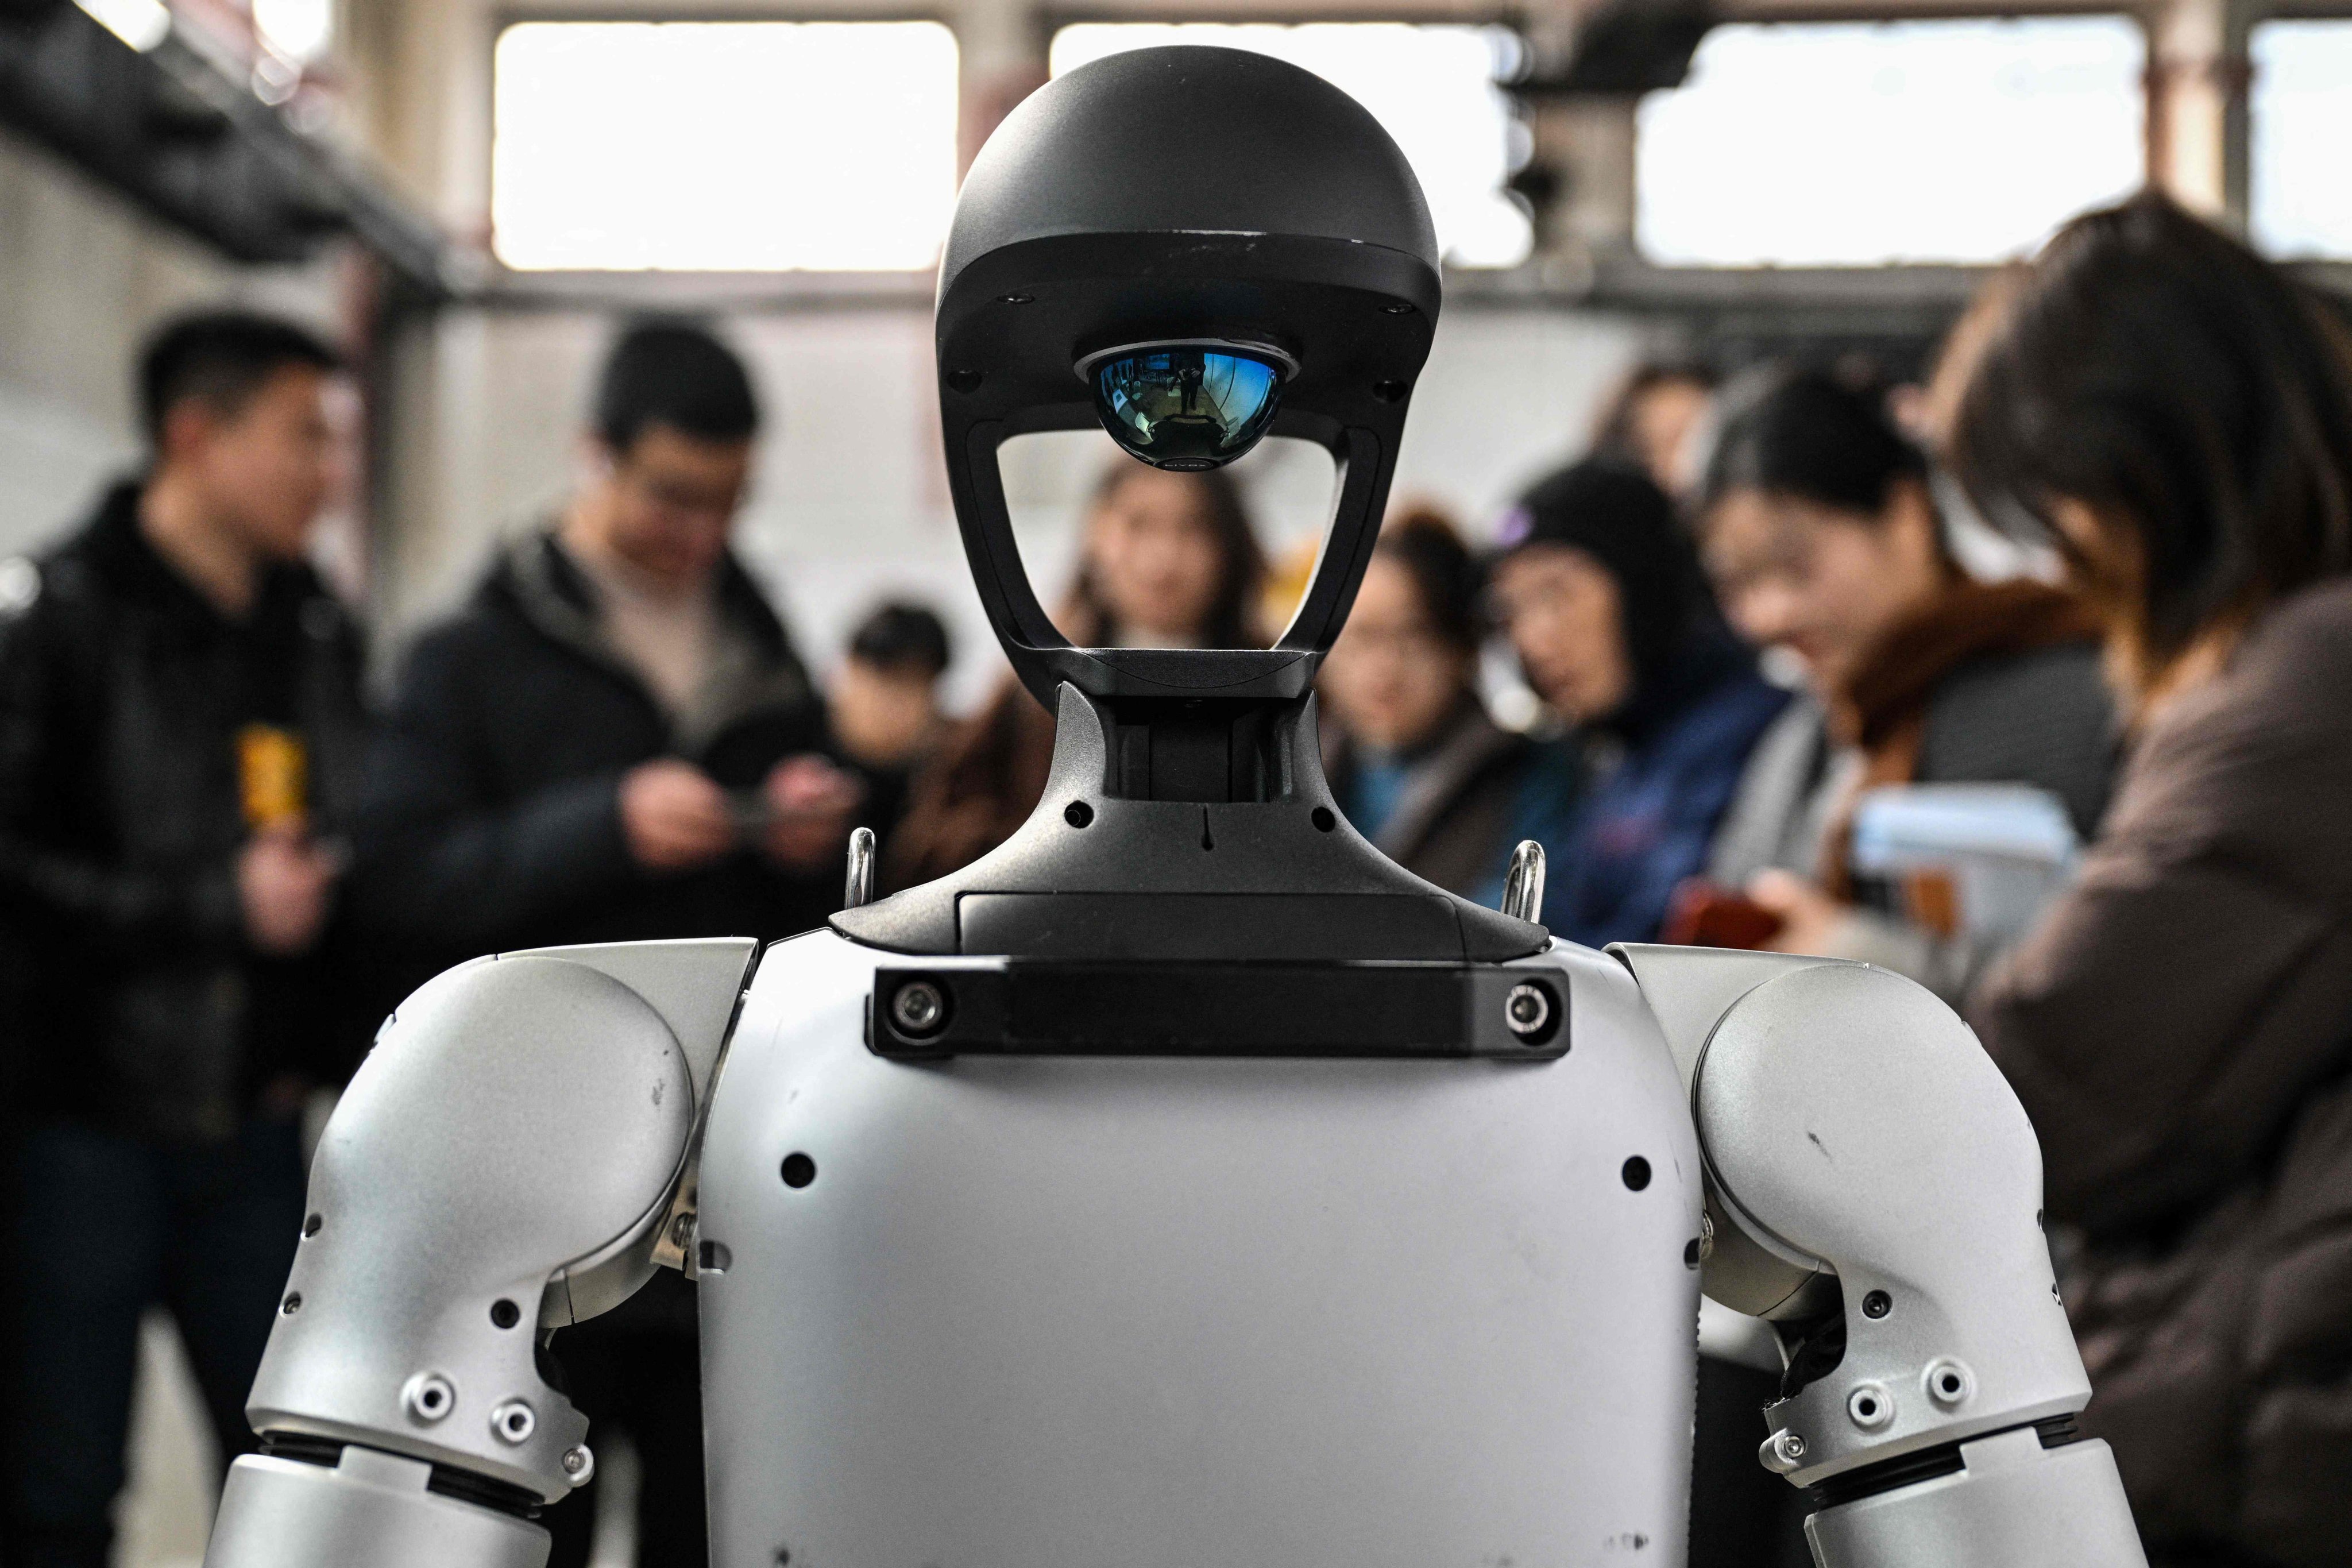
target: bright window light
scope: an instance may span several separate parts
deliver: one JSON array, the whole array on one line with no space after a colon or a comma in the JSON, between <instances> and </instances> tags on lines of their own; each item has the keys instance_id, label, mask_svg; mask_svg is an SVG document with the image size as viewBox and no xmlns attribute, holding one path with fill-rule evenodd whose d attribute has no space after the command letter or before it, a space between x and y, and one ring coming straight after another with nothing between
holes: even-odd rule
<instances>
[{"instance_id":1,"label":"bright window light","mask_svg":"<svg viewBox=\"0 0 2352 1568\"><path fill-rule=\"evenodd\" d=\"M2260 23L2251 32L2251 231L2257 244L2273 254L2293 257L2352 257L2352 184L2346 180L2346 150L2352 145L2352 20L2302 20Z\"/></svg>"},{"instance_id":2,"label":"bright window light","mask_svg":"<svg viewBox=\"0 0 2352 1568\"><path fill-rule=\"evenodd\" d=\"M1684 87L1646 96L1638 109L1636 244L1658 264L1697 266L1854 266L1994 261L2029 250L2072 214L2128 195L2144 180L2143 31L2126 17L2095 16L1922 21L1724 25L1706 35Z\"/></svg>"},{"instance_id":3,"label":"bright window light","mask_svg":"<svg viewBox=\"0 0 2352 1568\"><path fill-rule=\"evenodd\" d=\"M925 268L935 261L955 194L958 54L952 33L937 23L552 23L517 24L502 33L495 53L492 210L495 252L507 266L521 269L891 270Z\"/></svg>"},{"instance_id":4,"label":"bright window light","mask_svg":"<svg viewBox=\"0 0 2352 1568\"><path fill-rule=\"evenodd\" d=\"M1515 129L1509 104L1496 84L1498 68L1518 47L1515 36L1495 27L1393 23L1218 24L1084 23L1062 26L1052 38L1049 67L1055 75L1125 49L1171 44L1204 44L1255 50L1312 70L1352 96L1376 117L1405 153L1423 186L1441 247L1450 262L1467 267L1511 267L1526 259L1533 244L1529 218L1501 188L1508 175Z\"/></svg>"},{"instance_id":5,"label":"bright window light","mask_svg":"<svg viewBox=\"0 0 2352 1568\"><path fill-rule=\"evenodd\" d=\"M251 14L255 26L268 46L289 60L308 65L324 57L332 40L334 16L331 0L251 0Z\"/></svg>"},{"instance_id":6,"label":"bright window light","mask_svg":"<svg viewBox=\"0 0 2352 1568\"><path fill-rule=\"evenodd\" d=\"M132 48L143 53L158 46L172 31L171 13L160 0L78 0L82 9Z\"/></svg>"}]
</instances>

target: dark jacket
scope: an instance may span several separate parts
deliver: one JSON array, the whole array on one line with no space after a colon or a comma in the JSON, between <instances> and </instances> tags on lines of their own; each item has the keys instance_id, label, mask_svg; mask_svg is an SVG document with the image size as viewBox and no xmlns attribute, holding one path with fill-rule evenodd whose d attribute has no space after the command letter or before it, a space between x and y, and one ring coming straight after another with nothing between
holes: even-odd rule
<instances>
[{"instance_id":1,"label":"dark jacket","mask_svg":"<svg viewBox=\"0 0 2352 1568\"><path fill-rule=\"evenodd\" d=\"M1442 730L1431 744L1406 762L1404 784L1384 821L1370 823L1358 803L1360 755L1334 724L1323 730L1324 763L1334 794L1353 822L1383 853L1419 877L1466 898L1486 890L1507 866L1522 784L1533 747L1525 738L1498 728L1475 700Z\"/></svg>"},{"instance_id":2,"label":"dark jacket","mask_svg":"<svg viewBox=\"0 0 2352 1568\"><path fill-rule=\"evenodd\" d=\"M1789 701L1789 693L1761 679L1751 658L1723 636L1701 635L1686 647L1669 678L1655 683L1637 710L1539 755L1527 774L1514 840L1529 837L1545 845L1549 865L1544 921L1556 937L1591 946L1656 939L1676 887L1700 872L1751 748Z\"/></svg>"},{"instance_id":3,"label":"dark jacket","mask_svg":"<svg viewBox=\"0 0 2352 1568\"><path fill-rule=\"evenodd\" d=\"M360 836L362 910L371 927L404 950L404 982L482 952L547 944L725 935L777 938L818 925L838 904L838 875L790 876L747 849L707 868L672 875L646 872L629 855L619 814L618 784L632 766L667 755L693 762L728 789L755 788L780 759L824 748L825 715L784 627L736 561L725 561L719 583L720 615L743 653L715 684L703 710L674 723L637 675L600 636L594 588L549 531L525 535L504 551L467 605L413 647L370 767Z\"/></svg>"},{"instance_id":4,"label":"dark jacket","mask_svg":"<svg viewBox=\"0 0 2352 1568\"><path fill-rule=\"evenodd\" d=\"M1830 706L1831 730L1864 759L1859 786L1934 782L2019 782L2038 785L2059 796L2080 835L2094 832L2111 787L2115 754L2113 710L2099 676L2098 626L2090 609L2073 595L2029 579L1958 584L1882 637ZM1839 823L1825 848L1822 880L1841 890L1848 879L1844 824Z\"/></svg>"},{"instance_id":5,"label":"dark jacket","mask_svg":"<svg viewBox=\"0 0 2352 1568\"><path fill-rule=\"evenodd\" d=\"M913 773L905 794L906 807L884 847L882 881L887 891L897 891L942 878L971 863L1009 838L1034 813L1047 782L1055 736L1055 719L1009 675L980 712L957 725L941 750Z\"/></svg>"},{"instance_id":6,"label":"dark jacket","mask_svg":"<svg viewBox=\"0 0 2352 1568\"><path fill-rule=\"evenodd\" d=\"M2151 1549L2309 1568L2347 1562L2352 1466L2352 583L2337 579L2278 604L2250 630L2220 677L2168 703L2137 744L2105 822L2074 885L1979 989L1971 1012L1979 1034L2017 1089L2042 1138L2050 1216L2085 1231L2089 1245L2064 1279L2095 1391L2083 1425L2112 1444Z\"/></svg>"},{"instance_id":7,"label":"dark jacket","mask_svg":"<svg viewBox=\"0 0 2352 1568\"><path fill-rule=\"evenodd\" d=\"M149 546L137 524L139 485L110 490L86 528L40 559L0 565L0 928L17 955L22 995L8 1024L31 1108L168 1142L210 1142L230 1137L261 1084L278 1074L329 1071L342 1043L332 1007L335 938L306 960L266 961L247 949L235 860L248 834L237 735L257 722L299 734L306 755L308 816L315 832L332 837L349 824L365 744L362 642L351 620L307 565L271 566L245 622L228 622Z\"/></svg>"}]
</instances>

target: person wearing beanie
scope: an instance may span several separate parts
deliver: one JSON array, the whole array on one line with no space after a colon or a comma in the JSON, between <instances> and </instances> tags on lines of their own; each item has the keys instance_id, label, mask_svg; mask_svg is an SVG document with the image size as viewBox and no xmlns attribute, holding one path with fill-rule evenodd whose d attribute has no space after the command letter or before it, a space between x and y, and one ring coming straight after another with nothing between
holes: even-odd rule
<instances>
[{"instance_id":1,"label":"person wearing beanie","mask_svg":"<svg viewBox=\"0 0 2352 1568\"><path fill-rule=\"evenodd\" d=\"M1700 870L1751 747L1789 699L1759 675L1753 655L1722 622L1669 500L1642 470L1610 459L1586 459L1539 481L1505 520L1493 572L1492 601L1531 685L1570 732L1529 774L1521 794L1517 837L1543 843L1550 864L1543 920L1556 936L1592 946L1656 938L1676 887Z\"/></svg>"}]
</instances>

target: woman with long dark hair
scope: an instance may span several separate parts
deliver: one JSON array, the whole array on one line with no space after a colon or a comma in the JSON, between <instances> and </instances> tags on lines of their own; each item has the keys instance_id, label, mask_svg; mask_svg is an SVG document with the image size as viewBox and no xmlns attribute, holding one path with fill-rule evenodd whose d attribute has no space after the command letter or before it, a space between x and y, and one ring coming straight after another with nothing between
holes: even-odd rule
<instances>
[{"instance_id":1,"label":"woman with long dark hair","mask_svg":"<svg viewBox=\"0 0 2352 1568\"><path fill-rule=\"evenodd\" d=\"M1087 505L1076 577L1055 616L1058 627L1077 647L1232 648L1265 646L1255 618L1265 565L1239 489L1227 472L1170 473L1122 459L1103 476ZM982 711L961 728L912 787L909 810L887 846L887 881L896 888L914 885L956 870L1000 844L1025 821L1044 791L1052 752L1055 720L1009 675Z\"/></svg>"},{"instance_id":2,"label":"woman with long dark hair","mask_svg":"<svg viewBox=\"0 0 2352 1568\"><path fill-rule=\"evenodd\" d=\"M1952 463L1988 518L2054 548L2101 616L2112 677L2135 733L2117 795L2071 888L1974 994L1971 1015L2041 1133L2049 1216L2084 1238L2063 1280L2095 1391L2082 1426L2110 1442L2155 1562L2322 1568L2352 1554L2352 356L2333 310L2243 246L2151 195L2068 224L2034 262L1982 351L1949 439Z\"/></svg>"}]
</instances>

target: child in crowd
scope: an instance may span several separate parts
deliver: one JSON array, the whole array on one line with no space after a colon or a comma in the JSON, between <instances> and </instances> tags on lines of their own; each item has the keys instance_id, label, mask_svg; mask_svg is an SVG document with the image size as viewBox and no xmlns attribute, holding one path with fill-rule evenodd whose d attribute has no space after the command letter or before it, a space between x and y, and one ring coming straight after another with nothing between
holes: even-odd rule
<instances>
[{"instance_id":1,"label":"child in crowd","mask_svg":"<svg viewBox=\"0 0 2352 1568\"><path fill-rule=\"evenodd\" d=\"M940 700L940 684L952 658L946 626L931 609L919 605L891 601L876 607L856 627L828 697L833 734L841 754L867 775L869 820L887 830L902 812L908 782L913 771L940 745L948 726Z\"/></svg>"}]
</instances>

